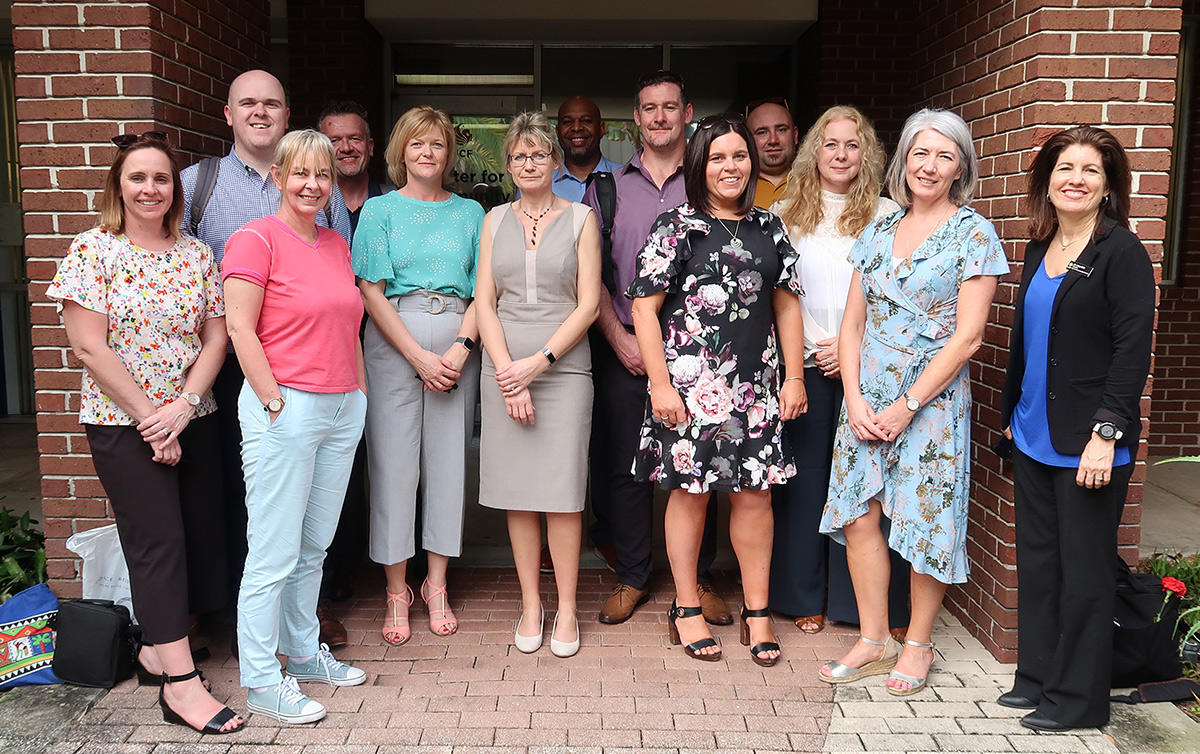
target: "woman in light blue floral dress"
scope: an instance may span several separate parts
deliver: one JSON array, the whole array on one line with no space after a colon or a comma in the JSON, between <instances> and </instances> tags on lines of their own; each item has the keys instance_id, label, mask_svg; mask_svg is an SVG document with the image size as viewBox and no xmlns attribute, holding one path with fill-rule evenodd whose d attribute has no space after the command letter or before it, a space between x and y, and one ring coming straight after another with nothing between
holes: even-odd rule
<instances>
[{"instance_id":1,"label":"woman in light blue floral dress","mask_svg":"<svg viewBox=\"0 0 1200 754\"><path fill-rule=\"evenodd\" d=\"M992 224L969 207L978 174L977 160L965 122L948 111L923 110L908 119L888 173L889 190L903 209L870 225L850 252L855 274L839 339L845 402L836 437L828 500L820 530L845 543L860 615L861 639L844 657L819 669L819 678L833 684L891 672L886 688L892 695L907 696L921 691L934 658L931 628L948 584L967 581L966 543L969 470L970 389L967 362L980 345L999 277L1009 268ZM888 636L887 589L891 569L886 547L896 550L911 564L912 615L903 653ZM891 519L890 535L885 542L879 516Z\"/></svg>"},{"instance_id":2,"label":"woman in light blue floral dress","mask_svg":"<svg viewBox=\"0 0 1200 754\"><path fill-rule=\"evenodd\" d=\"M686 149L684 169L688 203L659 217L638 260L637 276L630 286L634 325L650 385L650 397L633 474L640 480L652 480L671 493L663 526L678 597L669 615L670 638L697 660L719 660L721 653L700 615L696 568L708 497L715 488L731 493L730 534L743 577L742 644L751 644L751 659L760 665L775 665L781 653L769 626L768 596L773 527L770 488L796 473L782 436L783 421L795 418L805 409L802 320L793 269L797 257L778 217L752 207L758 167L753 140L743 118L727 114L706 117ZM786 377L780 374L779 352L786 366Z\"/></svg>"}]
</instances>

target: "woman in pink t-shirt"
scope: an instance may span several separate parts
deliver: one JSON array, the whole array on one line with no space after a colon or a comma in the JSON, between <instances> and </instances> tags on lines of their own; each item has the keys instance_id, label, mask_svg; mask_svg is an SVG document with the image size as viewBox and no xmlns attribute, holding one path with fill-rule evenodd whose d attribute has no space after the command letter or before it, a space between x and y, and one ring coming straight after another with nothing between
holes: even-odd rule
<instances>
[{"instance_id":1,"label":"woman in pink t-shirt","mask_svg":"<svg viewBox=\"0 0 1200 754\"><path fill-rule=\"evenodd\" d=\"M287 134L278 145L270 172L282 195L279 213L246 224L229 238L222 263L229 335L246 379L238 401L246 491L248 554L238 600L238 641L241 684L248 688L248 710L288 723L309 723L325 716L325 707L301 693L296 681L316 681L339 687L364 683L366 673L336 660L320 640L316 610L323 559L335 533L355 451L363 430L366 405L361 351L357 334L363 310L345 241L336 232L316 226L316 218L331 199L335 152L328 138L312 129ZM286 676L281 674L276 651L288 656Z\"/></svg>"}]
</instances>

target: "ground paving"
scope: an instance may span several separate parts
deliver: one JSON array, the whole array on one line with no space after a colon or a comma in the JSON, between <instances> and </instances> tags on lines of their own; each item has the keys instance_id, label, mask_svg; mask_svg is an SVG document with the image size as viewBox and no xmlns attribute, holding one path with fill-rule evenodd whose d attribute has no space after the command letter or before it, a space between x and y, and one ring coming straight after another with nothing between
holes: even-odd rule
<instances>
[{"instance_id":1,"label":"ground paving","mask_svg":"<svg viewBox=\"0 0 1200 754\"><path fill-rule=\"evenodd\" d=\"M1012 666L996 662L954 618L943 612L936 629L938 661L929 690L903 701L886 694L882 676L834 689L816 679L816 669L855 640L853 629L835 624L816 636L802 635L788 620L775 621L786 659L774 668L758 668L738 641L738 625L713 630L724 646L724 660L700 664L666 642L665 616L672 592L664 573L654 581L655 597L624 625L602 626L593 619L615 580L607 571L581 571L582 650L573 659L554 658L547 645L533 655L523 655L511 645L520 591L512 569L464 568L452 571L451 599L460 621L459 633L446 639L431 635L424 609L413 607L413 640L401 647L386 647L379 635L383 591L381 579L364 579L354 600L335 606L347 625L351 644L335 653L368 671L365 686L335 689L307 683L304 688L328 707L329 717L313 725L283 726L262 716L250 716L246 730L233 736L207 737L161 721L155 690L127 680L102 698L48 750L56 754L130 754L290 752L313 754L611 754L639 751L651 754L688 754L704 752L1068 752L1114 754L1129 752L1099 730L1040 735L1017 725L1019 712L998 707L993 700L1011 681ZM244 711L246 694L238 686L236 663L220 641L203 667L218 697ZM735 608L740 597L735 582L719 579L718 586ZM550 577L544 577L548 632L554 609Z\"/></svg>"}]
</instances>

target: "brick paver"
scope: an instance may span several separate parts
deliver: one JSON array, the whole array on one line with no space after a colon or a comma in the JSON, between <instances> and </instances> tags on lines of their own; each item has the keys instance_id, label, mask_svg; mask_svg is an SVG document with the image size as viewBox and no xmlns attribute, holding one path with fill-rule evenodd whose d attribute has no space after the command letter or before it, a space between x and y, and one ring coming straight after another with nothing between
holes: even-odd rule
<instances>
[{"instance_id":1,"label":"brick paver","mask_svg":"<svg viewBox=\"0 0 1200 754\"><path fill-rule=\"evenodd\" d=\"M1012 668L997 662L953 618L943 613L934 634L939 658L927 691L902 701L885 693L882 676L835 688L816 680L816 668L841 654L857 635L850 627L832 624L816 636L806 636L780 616L774 626L783 646L784 660L774 668L759 668L739 642L738 625L713 628L725 651L720 663L699 663L667 643L665 622L672 591L667 573L656 574L653 599L624 625L603 626L594 620L615 579L608 571L581 571L582 648L576 658L555 658L546 646L529 656L510 645L520 598L514 571L500 568L460 568L451 571L450 596L461 627L448 639L432 635L419 599L412 612L413 639L403 647L387 647L378 633L383 606L381 574L365 574L352 601L333 606L348 628L350 644L335 653L369 673L366 686L335 689L307 683L304 689L330 709L327 718L313 725L283 726L267 718L251 716L243 733L223 737L205 736L162 722L157 706L157 690L126 681L101 699L51 752L55 754L284 754L577 754L743 752L976 752L1117 754L1113 742L1097 730L1042 736L1017 725L1020 712L999 707L993 700L1011 681ZM237 664L219 641L204 668L217 697L244 711L245 691L238 686ZM737 585L726 578L717 584L733 610L741 603ZM552 580L543 576L548 633L554 610Z\"/></svg>"}]
</instances>

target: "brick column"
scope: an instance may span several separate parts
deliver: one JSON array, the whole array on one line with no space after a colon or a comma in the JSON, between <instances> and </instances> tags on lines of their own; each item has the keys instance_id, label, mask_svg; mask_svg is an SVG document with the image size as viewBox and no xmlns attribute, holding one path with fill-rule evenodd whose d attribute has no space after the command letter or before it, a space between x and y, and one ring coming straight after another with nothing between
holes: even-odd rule
<instances>
[{"instance_id":1,"label":"brick column","mask_svg":"<svg viewBox=\"0 0 1200 754\"><path fill-rule=\"evenodd\" d=\"M1000 393L1007 359L1013 308L1027 236L1021 198L1036 147L1059 129L1081 123L1109 128L1129 152L1134 176L1131 214L1134 229L1147 248L1159 276L1167 200L1180 19L1179 0L1076 0L1051 8L1033 2L975 2L920 2L914 28L934 42L916 51L917 101L954 109L970 124L982 161L979 197L973 205L995 224L1013 268L994 304L983 348L972 363L974 457L969 549L972 571L969 584L951 589L949 606L1000 660L1016 659L1016 584L1011 472L987 447L998 437ZM1123 556L1136 558L1149 421L1143 419L1143 435L1120 536ZM1149 382L1142 403L1142 416L1150 416Z\"/></svg>"},{"instance_id":2,"label":"brick column","mask_svg":"<svg viewBox=\"0 0 1200 754\"><path fill-rule=\"evenodd\" d=\"M64 543L71 534L111 522L111 511L95 475L86 441L78 424L80 366L70 353L59 314L44 293L74 235L97 224L96 198L115 149L108 140L116 134L163 130L190 156L221 153L228 131L222 113L229 81L240 71L268 62L269 0L247 0L237 3L196 0L140 2L64 2L60 0L13 0L12 16L16 67L17 114L33 336L36 398L48 571L57 595L79 596L77 562Z\"/></svg>"}]
</instances>

